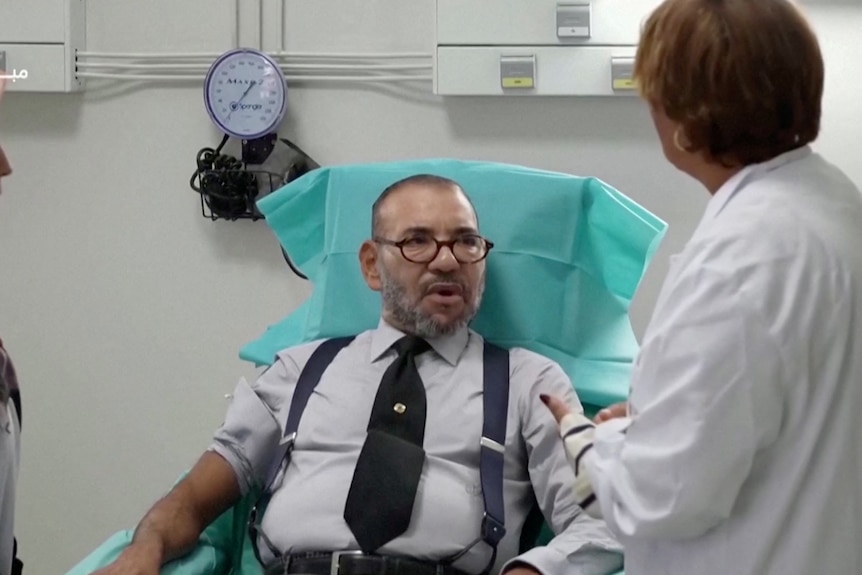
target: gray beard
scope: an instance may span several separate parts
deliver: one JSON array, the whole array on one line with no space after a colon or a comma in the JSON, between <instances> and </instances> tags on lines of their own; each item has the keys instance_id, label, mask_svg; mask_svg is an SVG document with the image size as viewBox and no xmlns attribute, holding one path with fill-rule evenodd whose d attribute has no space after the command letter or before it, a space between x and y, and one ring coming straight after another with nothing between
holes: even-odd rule
<instances>
[{"instance_id":1,"label":"gray beard","mask_svg":"<svg viewBox=\"0 0 862 575\"><path fill-rule=\"evenodd\" d=\"M453 334L467 325L475 316L481 301L483 290L483 282L478 287L478 294L473 305L468 304L464 316L457 321L445 325L424 314L418 307L410 303L405 287L392 279L383 266L378 266L382 287L381 291L384 309L390 313L392 318L403 330L423 338L434 338Z\"/></svg>"}]
</instances>

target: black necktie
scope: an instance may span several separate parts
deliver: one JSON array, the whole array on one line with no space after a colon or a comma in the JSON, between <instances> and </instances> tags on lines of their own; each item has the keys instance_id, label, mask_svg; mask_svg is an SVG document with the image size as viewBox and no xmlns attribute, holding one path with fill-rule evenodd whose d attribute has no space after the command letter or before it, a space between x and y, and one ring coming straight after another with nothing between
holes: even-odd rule
<instances>
[{"instance_id":1,"label":"black necktie","mask_svg":"<svg viewBox=\"0 0 862 575\"><path fill-rule=\"evenodd\" d=\"M429 343L415 336L405 336L394 345L399 355L383 375L375 400L368 426L368 434L359 457L347 499L344 517L363 551L371 553L404 532L408 527L425 456L423 447L426 413L425 389L415 365L415 357L430 348Z\"/></svg>"}]
</instances>

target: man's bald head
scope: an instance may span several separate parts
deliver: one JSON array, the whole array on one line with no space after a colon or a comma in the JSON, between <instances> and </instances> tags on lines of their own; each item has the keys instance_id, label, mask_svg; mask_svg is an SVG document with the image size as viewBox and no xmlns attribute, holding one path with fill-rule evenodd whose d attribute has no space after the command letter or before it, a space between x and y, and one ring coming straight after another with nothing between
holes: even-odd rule
<instances>
[{"instance_id":1,"label":"man's bald head","mask_svg":"<svg viewBox=\"0 0 862 575\"><path fill-rule=\"evenodd\" d=\"M372 235L376 237L383 234L383 227L381 214L382 208L389 197L398 192L406 190L413 186L421 186L429 188L435 188L445 191L449 191L456 190L464 196L472 207L473 205L469 198L463 191L460 185L455 181L451 179L431 174L417 174L400 180L390 185L381 193L372 206ZM475 207L473 207L474 215L476 212Z\"/></svg>"}]
</instances>

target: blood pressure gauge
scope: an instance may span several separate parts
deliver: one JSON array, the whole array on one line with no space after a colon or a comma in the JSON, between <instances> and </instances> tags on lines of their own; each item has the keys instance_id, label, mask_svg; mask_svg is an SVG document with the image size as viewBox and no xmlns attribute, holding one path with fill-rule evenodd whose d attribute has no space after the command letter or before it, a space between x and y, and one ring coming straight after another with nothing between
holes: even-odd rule
<instances>
[{"instance_id":1,"label":"blood pressure gauge","mask_svg":"<svg viewBox=\"0 0 862 575\"><path fill-rule=\"evenodd\" d=\"M258 138L275 132L285 115L287 100L287 87L284 75L275 61L267 55L254 49L240 48L226 52L213 62L205 78L204 89L205 106L210 117L217 127L225 133L238 139L249 140Z\"/></svg>"}]
</instances>

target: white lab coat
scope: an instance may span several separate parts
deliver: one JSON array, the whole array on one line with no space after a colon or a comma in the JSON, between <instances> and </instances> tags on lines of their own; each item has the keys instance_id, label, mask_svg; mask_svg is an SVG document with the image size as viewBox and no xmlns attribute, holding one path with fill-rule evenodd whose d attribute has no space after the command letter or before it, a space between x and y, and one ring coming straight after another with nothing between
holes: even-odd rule
<instances>
[{"instance_id":1,"label":"white lab coat","mask_svg":"<svg viewBox=\"0 0 862 575\"><path fill-rule=\"evenodd\" d=\"M862 194L840 171L806 147L738 173L714 195L692 239L673 260L634 368L630 401L631 422L622 434L606 423L597 427L595 448L586 454L584 463L606 521L626 547L626 575L862 575Z\"/></svg>"}]
</instances>

